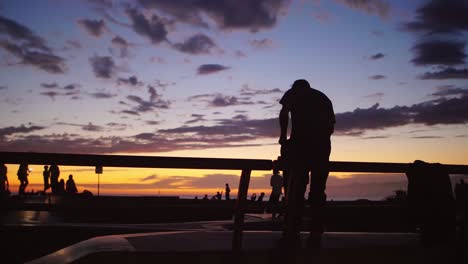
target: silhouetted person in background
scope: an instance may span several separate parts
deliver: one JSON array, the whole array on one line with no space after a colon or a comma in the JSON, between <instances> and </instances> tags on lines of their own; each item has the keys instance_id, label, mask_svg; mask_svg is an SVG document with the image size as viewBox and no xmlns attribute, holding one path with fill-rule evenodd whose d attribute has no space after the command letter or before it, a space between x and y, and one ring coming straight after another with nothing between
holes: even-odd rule
<instances>
[{"instance_id":1,"label":"silhouetted person in background","mask_svg":"<svg viewBox=\"0 0 468 264\"><path fill-rule=\"evenodd\" d=\"M60 180L57 185L56 190L56 194L62 195L65 194L65 183L64 179L60 179Z\"/></svg>"},{"instance_id":2,"label":"silhouetted person in background","mask_svg":"<svg viewBox=\"0 0 468 264\"><path fill-rule=\"evenodd\" d=\"M225 198L226 200L230 200L230 193L231 191L228 183L226 183L225 186Z\"/></svg>"},{"instance_id":3,"label":"silhouetted person in background","mask_svg":"<svg viewBox=\"0 0 468 264\"><path fill-rule=\"evenodd\" d=\"M7 175L7 168L5 164L1 163L0 166L0 194L5 194L9 193L9 183Z\"/></svg>"},{"instance_id":4,"label":"silhouetted person in background","mask_svg":"<svg viewBox=\"0 0 468 264\"><path fill-rule=\"evenodd\" d=\"M65 190L67 194L76 194L78 191L75 182L73 178L73 175L70 174L68 179L66 183L66 188Z\"/></svg>"},{"instance_id":5,"label":"silhouetted person in background","mask_svg":"<svg viewBox=\"0 0 468 264\"><path fill-rule=\"evenodd\" d=\"M307 80L296 80L290 89L285 93L280 101L282 107L279 117L281 132L279 140L288 165L289 171L288 188L286 202L287 207L283 237L286 241L290 241L289 245L297 245L299 241L299 231L304 203L304 196L310 173L310 186L309 201L314 212L316 226L311 227L308 246L320 246L321 237L324 229L321 217L326 198L325 189L329 171L329 157L331 150L330 136L334 131L335 117L332 104L328 97L318 90L311 88ZM288 141L287 136L289 117L291 113L291 133Z\"/></svg>"},{"instance_id":6,"label":"silhouetted person in background","mask_svg":"<svg viewBox=\"0 0 468 264\"><path fill-rule=\"evenodd\" d=\"M254 193L252 194L250 199L252 200L250 201L256 201L257 196L256 193Z\"/></svg>"},{"instance_id":7,"label":"silhouetted person in background","mask_svg":"<svg viewBox=\"0 0 468 264\"><path fill-rule=\"evenodd\" d=\"M50 167L50 184L52 189L52 193L55 194L57 193L57 189L59 181L60 172L59 168L57 164L52 164Z\"/></svg>"},{"instance_id":8,"label":"silhouetted person in background","mask_svg":"<svg viewBox=\"0 0 468 264\"><path fill-rule=\"evenodd\" d=\"M217 200L221 200L222 198L222 192L217 192L216 197Z\"/></svg>"},{"instance_id":9,"label":"silhouetted person in background","mask_svg":"<svg viewBox=\"0 0 468 264\"><path fill-rule=\"evenodd\" d=\"M46 190L50 188L49 180L50 176L50 171L47 165L45 166L44 167L43 176L44 188L44 192L45 194Z\"/></svg>"},{"instance_id":10,"label":"silhouetted person in background","mask_svg":"<svg viewBox=\"0 0 468 264\"><path fill-rule=\"evenodd\" d=\"M266 193L262 192L261 193L257 200L259 202L263 202L263 201L265 194Z\"/></svg>"},{"instance_id":11,"label":"silhouetted person in background","mask_svg":"<svg viewBox=\"0 0 468 264\"><path fill-rule=\"evenodd\" d=\"M206 193L202 199L203 200L209 200L208 196Z\"/></svg>"},{"instance_id":12,"label":"silhouetted person in background","mask_svg":"<svg viewBox=\"0 0 468 264\"><path fill-rule=\"evenodd\" d=\"M25 190L29 182L28 179L28 177L30 170L28 167L28 164L24 163L21 163L18 169L17 174L18 178L20 182L18 194L20 195L24 195L25 194Z\"/></svg>"},{"instance_id":13,"label":"silhouetted person in background","mask_svg":"<svg viewBox=\"0 0 468 264\"><path fill-rule=\"evenodd\" d=\"M279 208L279 200L282 192L281 189L283 185L283 179L281 175L280 174L278 169L273 169L273 174L270 179L270 185L272 188L269 200L270 205L272 213L272 218L276 218Z\"/></svg>"}]
</instances>

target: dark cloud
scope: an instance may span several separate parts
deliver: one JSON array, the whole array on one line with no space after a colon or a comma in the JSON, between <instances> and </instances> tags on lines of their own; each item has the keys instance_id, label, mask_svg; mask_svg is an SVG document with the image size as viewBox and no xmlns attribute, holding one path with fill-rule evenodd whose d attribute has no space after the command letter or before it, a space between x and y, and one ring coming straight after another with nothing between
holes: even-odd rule
<instances>
[{"instance_id":1,"label":"dark cloud","mask_svg":"<svg viewBox=\"0 0 468 264\"><path fill-rule=\"evenodd\" d=\"M135 76L131 76L127 78L119 78L117 82L120 86L122 84L132 86L142 86L143 84L143 82L139 81L137 77Z\"/></svg>"},{"instance_id":2,"label":"dark cloud","mask_svg":"<svg viewBox=\"0 0 468 264\"><path fill-rule=\"evenodd\" d=\"M279 14L290 2L286 0L267 0L245 1L240 1L220 0L216 1L208 0L181 0L177 1L167 0L139 0L140 4L147 8L154 8L159 10L174 17L177 21L208 28L209 22L205 19L210 17L210 21L214 21L217 27L221 29L245 29L255 32L264 29L269 29L276 25Z\"/></svg>"},{"instance_id":3,"label":"dark cloud","mask_svg":"<svg viewBox=\"0 0 468 264\"><path fill-rule=\"evenodd\" d=\"M365 109L358 108L351 112L340 113L336 114L336 123L335 130L338 134L352 132L357 132L365 130L382 129L390 127L400 126L408 124L410 121L410 117L406 113L408 108L396 106L389 109L379 108L379 104L375 104L372 107Z\"/></svg>"},{"instance_id":4,"label":"dark cloud","mask_svg":"<svg viewBox=\"0 0 468 264\"><path fill-rule=\"evenodd\" d=\"M209 54L212 49L212 48L216 47L216 45L214 41L209 37L203 34L197 34L192 36L186 40L182 43L177 43L173 45L174 48L182 52L196 55L197 54Z\"/></svg>"},{"instance_id":5,"label":"dark cloud","mask_svg":"<svg viewBox=\"0 0 468 264\"><path fill-rule=\"evenodd\" d=\"M384 95L385 94L381 92L377 92L377 93L370 94L363 97L366 98L376 100L381 100Z\"/></svg>"},{"instance_id":6,"label":"dark cloud","mask_svg":"<svg viewBox=\"0 0 468 264\"><path fill-rule=\"evenodd\" d=\"M197 114L193 114L190 116L193 118L187 121L183 123L186 125L187 125L199 122L206 121L206 118L205 120L204 115Z\"/></svg>"},{"instance_id":7,"label":"dark cloud","mask_svg":"<svg viewBox=\"0 0 468 264\"><path fill-rule=\"evenodd\" d=\"M419 66L424 65L450 65L463 64L466 57L466 55L464 51L465 43L457 41L447 40L430 40L421 42L415 45L412 49L414 53L414 58L410 61L414 64Z\"/></svg>"},{"instance_id":8,"label":"dark cloud","mask_svg":"<svg viewBox=\"0 0 468 264\"><path fill-rule=\"evenodd\" d=\"M0 90L4 90L8 89L8 87L3 85L0 85Z\"/></svg>"},{"instance_id":9,"label":"dark cloud","mask_svg":"<svg viewBox=\"0 0 468 264\"><path fill-rule=\"evenodd\" d=\"M95 125L90 122L87 124L86 125L73 123L62 122L58 122L57 125L61 125L70 126L79 127L83 130L85 131L96 132L100 132L104 130L105 129L101 126Z\"/></svg>"},{"instance_id":10,"label":"dark cloud","mask_svg":"<svg viewBox=\"0 0 468 264\"><path fill-rule=\"evenodd\" d=\"M27 27L7 18L0 16L0 36L6 37L0 41L0 47L21 60L20 64L29 65L36 67L47 72L56 74L65 72L65 60L61 57L54 54L51 48L49 48L44 40Z\"/></svg>"},{"instance_id":11,"label":"dark cloud","mask_svg":"<svg viewBox=\"0 0 468 264\"><path fill-rule=\"evenodd\" d=\"M44 88L51 89L61 88L60 87L57 83L53 82L55 83L41 83L40 86Z\"/></svg>"},{"instance_id":12,"label":"dark cloud","mask_svg":"<svg viewBox=\"0 0 468 264\"><path fill-rule=\"evenodd\" d=\"M62 87L56 83L41 83L41 87L47 89L47 91L45 92L40 92L39 94L50 98L54 101L57 96L71 97L71 99L79 99L76 97L80 94L80 90L78 88L81 86L78 84L69 84Z\"/></svg>"},{"instance_id":13,"label":"dark cloud","mask_svg":"<svg viewBox=\"0 0 468 264\"><path fill-rule=\"evenodd\" d=\"M157 175L152 175L145 177L139 180L142 182L145 182L151 180L156 180L158 178Z\"/></svg>"},{"instance_id":14,"label":"dark cloud","mask_svg":"<svg viewBox=\"0 0 468 264\"><path fill-rule=\"evenodd\" d=\"M251 101L247 98L240 98L235 96L225 95L219 93L215 93L213 94L203 94L191 96L186 100L189 101L199 101L207 103L208 106L215 107L222 107L238 105L250 105L255 103Z\"/></svg>"},{"instance_id":15,"label":"dark cloud","mask_svg":"<svg viewBox=\"0 0 468 264\"><path fill-rule=\"evenodd\" d=\"M156 89L152 86L148 86L149 100L145 100L142 98L138 96L134 95L129 95L127 96L127 100L134 104L134 103L138 104L130 111L127 111L123 113L131 114L135 114L139 115L140 113L144 113L156 110L157 109L168 109L170 106L171 102L167 100L163 100L161 95L157 93Z\"/></svg>"},{"instance_id":16,"label":"dark cloud","mask_svg":"<svg viewBox=\"0 0 468 264\"><path fill-rule=\"evenodd\" d=\"M36 67L49 73L58 74L65 73L65 60L61 57L57 56L50 52L45 52L33 50L26 46L24 44L20 46L5 40L0 40L0 47L7 51L21 60L20 64L29 65Z\"/></svg>"},{"instance_id":17,"label":"dark cloud","mask_svg":"<svg viewBox=\"0 0 468 264\"><path fill-rule=\"evenodd\" d=\"M37 126L31 125L28 127L24 125L21 125L17 127L12 126L8 127L0 128L0 140L2 140L7 136L13 135L21 133L28 133L40 130L47 128L42 126Z\"/></svg>"},{"instance_id":18,"label":"dark cloud","mask_svg":"<svg viewBox=\"0 0 468 264\"><path fill-rule=\"evenodd\" d=\"M144 122L147 124L150 125L158 125L161 123L159 121L149 120Z\"/></svg>"},{"instance_id":19,"label":"dark cloud","mask_svg":"<svg viewBox=\"0 0 468 264\"><path fill-rule=\"evenodd\" d=\"M390 4L384 1L380 0L335 0L335 1L345 5L353 9L365 12L372 15L376 15L382 18L386 18L388 15L390 11Z\"/></svg>"},{"instance_id":20,"label":"dark cloud","mask_svg":"<svg viewBox=\"0 0 468 264\"><path fill-rule=\"evenodd\" d=\"M89 93L89 96L93 97L91 98L100 99L107 99L112 98L118 96L115 94L108 93L102 92L97 92L93 93Z\"/></svg>"},{"instance_id":21,"label":"dark cloud","mask_svg":"<svg viewBox=\"0 0 468 264\"><path fill-rule=\"evenodd\" d=\"M468 89L464 89L459 87L457 87L450 85L444 85L446 86L441 86L436 89L438 90L430 95L437 97L455 96L459 97L460 96L468 96Z\"/></svg>"},{"instance_id":22,"label":"dark cloud","mask_svg":"<svg viewBox=\"0 0 468 264\"><path fill-rule=\"evenodd\" d=\"M104 21L102 20L80 19L82 20L78 20L77 23L85 29L87 33L88 33L93 36L98 37L102 35L106 30L106 25Z\"/></svg>"},{"instance_id":23,"label":"dark cloud","mask_svg":"<svg viewBox=\"0 0 468 264\"><path fill-rule=\"evenodd\" d=\"M374 75L369 77L369 79L374 80L379 80L387 78L385 77L387 76L383 75L377 74L379 75Z\"/></svg>"},{"instance_id":24,"label":"dark cloud","mask_svg":"<svg viewBox=\"0 0 468 264\"><path fill-rule=\"evenodd\" d=\"M247 85L244 85L241 90L240 95L245 96L267 95L270 94L283 93L283 91L282 90L278 88L268 89L255 89L251 88Z\"/></svg>"},{"instance_id":25,"label":"dark cloud","mask_svg":"<svg viewBox=\"0 0 468 264\"><path fill-rule=\"evenodd\" d=\"M106 56L99 56L95 55L94 57L89 58L93 71L96 77L100 78L109 79L113 76L116 68L116 66L112 57Z\"/></svg>"},{"instance_id":26,"label":"dark cloud","mask_svg":"<svg viewBox=\"0 0 468 264\"><path fill-rule=\"evenodd\" d=\"M417 9L416 14L416 20L408 23L404 25L404 29L414 32L420 32L432 34L443 33L456 33L468 30L468 19L466 14L468 14L468 2L464 0L434 0L430 1L426 1L424 5Z\"/></svg>"},{"instance_id":27,"label":"dark cloud","mask_svg":"<svg viewBox=\"0 0 468 264\"><path fill-rule=\"evenodd\" d=\"M72 90L77 89L81 86L78 84L69 84L62 87L56 83L55 82L53 83L42 83L39 85L43 88L50 89L55 89Z\"/></svg>"},{"instance_id":28,"label":"dark cloud","mask_svg":"<svg viewBox=\"0 0 468 264\"><path fill-rule=\"evenodd\" d=\"M263 39L256 40L258 39L252 40L250 41L250 45L257 49L264 49L271 48L273 45L273 41L271 39L267 38L263 38Z\"/></svg>"},{"instance_id":29,"label":"dark cloud","mask_svg":"<svg viewBox=\"0 0 468 264\"><path fill-rule=\"evenodd\" d=\"M417 9L415 20L405 24L402 28L407 31L415 33L419 39L412 49L414 56L412 61L416 66L437 65L450 66L465 63L466 54L464 50L466 45L466 38L463 38L464 32L468 31L468 19L466 15L468 12L468 2L464 0L451 0L447 1L437 0L425 1L425 3ZM454 75L441 74L447 79L451 76L459 77L456 71ZM429 78L434 77L430 73L425 74ZM435 73L434 78L439 76Z\"/></svg>"},{"instance_id":30,"label":"dark cloud","mask_svg":"<svg viewBox=\"0 0 468 264\"><path fill-rule=\"evenodd\" d=\"M51 50L47 45L45 41L39 36L34 33L31 29L12 20L2 16L0 16L0 34L8 37L15 41L19 41L18 45L21 45L23 49L27 49L31 48L40 50L44 52L50 52Z\"/></svg>"},{"instance_id":31,"label":"dark cloud","mask_svg":"<svg viewBox=\"0 0 468 264\"><path fill-rule=\"evenodd\" d=\"M147 38L154 44L159 44L160 42L167 41L167 36L168 32L165 25L163 20L154 14L148 19L141 13L135 9L127 9L126 13L130 18L132 22L132 27L135 32Z\"/></svg>"},{"instance_id":32,"label":"dark cloud","mask_svg":"<svg viewBox=\"0 0 468 264\"><path fill-rule=\"evenodd\" d=\"M458 69L450 67L446 67L441 70L433 72L427 72L418 77L421 79L426 80L435 80L456 79L468 79L468 68Z\"/></svg>"},{"instance_id":33,"label":"dark cloud","mask_svg":"<svg viewBox=\"0 0 468 264\"><path fill-rule=\"evenodd\" d=\"M369 59L374 60L376 60L384 58L386 56L382 53L377 53L375 54L370 56Z\"/></svg>"},{"instance_id":34,"label":"dark cloud","mask_svg":"<svg viewBox=\"0 0 468 264\"><path fill-rule=\"evenodd\" d=\"M200 75L210 74L218 72L225 70L230 69L230 67L222 66L224 65L214 64L203 64L198 67L197 72Z\"/></svg>"},{"instance_id":35,"label":"dark cloud","mask_svg":"<svg viewBox=\"0 0 468 264\"><path fill-rule=\"evenodd\" d=\"M130 56L129 49L130 44L123 38L119 36L115 36L111 41L112 45L116 47L119 51L119 55L121 58L125 58Z\"/></svg>"},{"instance_id":36,"label":"dark cloud","mask_svg":"<svg viewBox=\"0 0 468 264\"><path fill-rule=\"evenodd\" d=\"M132 115L139 116L139 113L137 111L129 110L124 110L122 111L121 112L121 113L126 114Z\"/></svg>"}]
</instances>

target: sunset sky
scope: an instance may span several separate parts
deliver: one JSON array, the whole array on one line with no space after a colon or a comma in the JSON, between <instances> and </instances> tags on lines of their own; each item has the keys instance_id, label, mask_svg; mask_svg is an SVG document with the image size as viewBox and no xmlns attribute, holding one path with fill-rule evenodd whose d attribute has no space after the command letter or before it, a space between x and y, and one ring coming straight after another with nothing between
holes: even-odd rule
<instances>
[{"instance_id":1,"label":"sunset sky","mask_svg":"<svg viewBox=\"0 0 468 264\"><path fill-rule=\"evenodd\" d=\"M331 160L347 161L411 162L415 160L468 165L468 71L466 49L468 38L468 0L411 1L357 0L137 0L133 1L101 0L76 1L54 0L1 0L0 8L0 151L20 151L230 158L275 159L279 154L278 100L296 79L307 79L313 87L324 92L332 100L337 122L332 141ZM198 196L222 191L227 181L235 193L240 173L236 171L212 171L106 168L101 178L101 194ZM381 198L406 185L404 175L331 174L328 185L329 197L337 199L352 198ZM73 173L80 192L86 188L96 194L97 177L93 168L62 167L62 179ZM251 192L268 191L270 172L253 172ZM41 190L43 167L34 164L28 189ZM16 165L8 165L11 191L17 193Z\"/></svg>"}]
</instances>

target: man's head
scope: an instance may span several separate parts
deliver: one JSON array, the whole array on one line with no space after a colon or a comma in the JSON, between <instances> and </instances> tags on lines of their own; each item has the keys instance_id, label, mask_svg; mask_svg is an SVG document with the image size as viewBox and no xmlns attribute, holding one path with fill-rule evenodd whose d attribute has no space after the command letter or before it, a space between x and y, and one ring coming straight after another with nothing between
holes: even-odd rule
<instances>
[{"instance_id":1,"label":"man's head","mask_svg":"<svg viewBox=\"0 0 468 264\"><path fill-rule=\"evenodd\" d=\"M297 80L293 83L292 88L311 88L309 83L304 79L299 79Z\"/></svg>"}]
</instances>

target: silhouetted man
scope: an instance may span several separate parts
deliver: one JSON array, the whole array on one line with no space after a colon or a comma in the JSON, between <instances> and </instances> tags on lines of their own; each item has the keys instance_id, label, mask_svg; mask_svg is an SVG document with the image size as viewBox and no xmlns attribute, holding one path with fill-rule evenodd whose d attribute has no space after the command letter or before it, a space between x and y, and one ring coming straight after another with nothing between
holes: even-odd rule
<instances>
[{"instance_id":1,"label":"silhouetted man","mask_svg":"<svg viewBox=\"0 0 468 264\"><path fill-rule=\"evenodd\" d=\"M287 208L284 234L284 239L291 241L290 246L299 242L300 222L304 205L304 196L310 173L310 186L309 201L315 213L315 226L311 227L310 237L308 242L310 246L319 246L323 229L323 225L320 215L326 200L325 188L329 170L329 157L331 150L330 137L334 130L335 118L332 103L326 95L319 91L310 87L309 83L305 80L296 80L290 89L285 93L280 101L282 108L279 116L281 131L279 142L282 146L282 155L286 155L289 172L287 199ZM287 137L289 118L289 112L291 116L291 133L288 141Z\"/></svg>"},{"instance_id":2,"label":"silhouetted man","mask_svg":"<svg viewBox=\"0 0 468 264\"><path fill-rule=\"evenodd\" d=\"M28 176L30 172L30 169L28 168L28 164L24 163L21 163L18 169L17 174L18 178L20 182L19 189L18 193L20 196L25 194L25 190L29 182L28 180Z\"/></svg>"},{"instance_id":3,"label":"silhouetted man","mask_svg":"<svg viewBox=\"0 0 468 264\"><path fill-rule=\"evenodd\" d=\"M225 198L226 200L230 200L230 193L231 191L228 183L226 183L225 186Z\"/></svg>"},{"instance_id":4,"label":"silhouetted man","mask_svg":"<svg viewBox=\"0 0 468 264\"><path fill-rule=\"evenodd\" d=\"M0 166L0 194L4 194L9 192L9 183L7 175L7 168L5 164L1 163Z\"/></svg>"},{"instance_id":5,"label":"silhouetted man","mask_svg":"<svg viewBox=\"0 0 468 264\"><path fill-rule=\"evenodd\" d=\"M43 176L44 188L44 194L48 188L50 188L49 180L50 176L50 171L48 167L49 166L44 166Z\"/></svg>"},{"instance_id":6,"label":"silhouetted man","mask_svg":"<svg viewBox=\"0 0 468 264\"><path fill-rule=\"evenodd\" d=\"M73 177L74 176L70 174L68 179L66 183L66 187L65 189L66 193L71 194L76 194L78 191L75 183Z\"/></svg>"}]
</instances>

